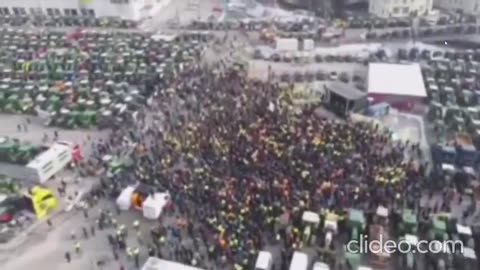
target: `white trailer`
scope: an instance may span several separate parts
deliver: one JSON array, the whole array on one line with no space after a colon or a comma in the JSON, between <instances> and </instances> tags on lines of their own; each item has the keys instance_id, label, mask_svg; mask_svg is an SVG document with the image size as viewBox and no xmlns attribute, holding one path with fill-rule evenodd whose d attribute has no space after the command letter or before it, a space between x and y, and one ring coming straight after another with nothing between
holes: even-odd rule
<instances>
[{"instance_id":1,"label":"white trailer","mask_svg":"<svg viewBox=\"0 0 480 270\"><path fill-rule=\"evenodd\" d=\"M37 182L43 183L62 170L69 165L72 161L72 155L70 147L63 145L59 144L55 144L26 165L26 167L34 171L34 177Z\"/></svg>"},{"instance_id":2,"label":"white trailer","mask_svg":"<svg viewBox=\"0 0 480 270\"><path fill-rule=\"evenodd\" d=\"M295 38L277 38L276 41L276 50L279 51L288 51L290 52L297 51L299 48L298 40Z\"/></svg>"}]
</instances>

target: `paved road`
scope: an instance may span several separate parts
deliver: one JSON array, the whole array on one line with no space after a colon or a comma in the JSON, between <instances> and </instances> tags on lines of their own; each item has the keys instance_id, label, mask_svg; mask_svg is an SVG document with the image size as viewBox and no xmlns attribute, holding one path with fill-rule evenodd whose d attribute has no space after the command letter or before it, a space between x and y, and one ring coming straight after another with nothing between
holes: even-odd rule
<instances>
[{"instance_id":1,"label":"paved road","mask_svg":"<svg viewBox=\"0 0 480 270\"><path fill-rule=\"evenodd\" d=\"M19 139L22 141L27 141L36 144L43 144L42 139L44 134L48 134L49 138L54 138L54 131L58 131L59 136L59 140L69 141L83 145L87 140L87 135L94 139L104 138L108 134L108 130L100 131L92 129L90 130L64 130L52 127L45 127L40 119L32 116L7 114L0 114L0 136L6 136ZM31 119L31 123L28 127L28 132L20 131L22 132L17 131L17 125L26 123L27 118ZM85 155L90 155L91 147L84 147Z\"/></svg>"}]
</instances>

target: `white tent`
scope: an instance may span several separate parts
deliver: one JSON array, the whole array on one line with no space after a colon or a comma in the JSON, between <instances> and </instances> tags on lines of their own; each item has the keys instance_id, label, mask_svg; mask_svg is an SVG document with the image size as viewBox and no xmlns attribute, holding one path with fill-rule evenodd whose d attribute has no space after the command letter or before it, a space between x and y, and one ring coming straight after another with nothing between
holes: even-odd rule
<instances>
[{"instance_id":1,"label":"white tent","mask_svg":"<svg viewBox=\"0 0 480 270\"><path fill-rule=\"evenodd\" d=\"M170 199L170 197L169 193L164 192L166 193L156 193L152 196L153 195L149 195L145 201L143 203L142 208L143 216L147 219L154 220L159 218L162 213L164 208L168 203Z\"/></svg>"},{"instance_id":2,"label":"white tent","mask_svg":"<svg viewBox=\"0 0 480 270\"><path fill-rule=\"evenodd\" d=\"M306 270L308 266L308 255L302 252L295 251L292 258L289 270Z\"/></svg>"},{"instance_id":3,"label":"white tent","mask_svg":"<svg viewBox=\"0 0 480 270\"><path fill-rule=\"evenodd\" d=\"M378 63L370 63L368 71L368 94L395 95L401 96L420 97L425 98L427 94L420 65L418 64L400 64Z\"/></svg>"},{"instance_id":4,"label":"white tent","mask_svg":"<svg viewBox=\"0 0 480 270\"><path fill-rule=\"evenodd\" d=\"M465 247L463 251L463 256L466 258L472 259L476 259L476 255L475 251L471 248Z\"/></svg>"},{"instance_id":5,"label":"white tent","mask_svg":"<svg viewBox=\"0 0 480 270\"><path fill-rule=\"evenodd\" d=\"M149 257L141 269L144 270L201 270L203 269L183 264L176 262L165 260L154 257Z\"/></svg>"},{"instance_id":6,"label":"white tent","mask_svg":"<svg viewBox=\"0 0 480 270\"><path fill-rule=\"evenodd\" d=\"M123 190L118 197L116 201L116 203L120 210L126 211L130 209L132 202L132 196L135 190L135 186L129 186Z\"/></svg>"},{"instance_id":7,"label":"white tent","mask_svg":"<svg viewBox=\"0 0 480 270\"><path fill-rule=\"evenodd\" d=\"M376 214L379 216L384 217L388 217L388 209L382 206L379 206L377 209Z\"/></svg>"},{"instance_id":8,"label":"white tent","mask_svg":"<svg viewBox=\"0 0 480 270\"><path fill-rule=\"evenodd\" d=\"M405 241L411 245L412 246L416 246L418 243L418 237L414 235L408 234L406 235L405 236Z\"/></svg>"},{"instance_id":9,"label":"white tent","mask_svg":"<svg viewBox=\"0 0 480 270\"><path fill-rule=\"evenodd\" d=\"M456 228L458 233L460 234L467 235L471 236L472 234L472 232L471 227L459 224L456 224Z\"/></svg>"},{"instance_id":10,"label":"white tent","mask_svg":"<svg viewBox=\"0 0 480 270\"><path fill-rule=\"evenodd\" d=\"M266 251L260 251L257 258L255 266L255 269L262 270L270 270L272 265L272 256L270 252Z\"/></svg>"}]
</instances>

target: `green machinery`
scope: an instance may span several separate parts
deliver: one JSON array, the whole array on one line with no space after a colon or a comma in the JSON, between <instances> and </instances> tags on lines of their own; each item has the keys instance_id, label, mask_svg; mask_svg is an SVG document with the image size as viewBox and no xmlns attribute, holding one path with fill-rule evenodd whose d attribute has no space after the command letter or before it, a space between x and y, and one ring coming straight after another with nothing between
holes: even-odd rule
<instances>
[{"instance_id":1,"label":"green machinery","mask_svg":"<svg viewBox=\"0 0 480 270\"><path fill-rule=\"evenodd\" d=\"M17 163L17 155L18 151L17 150L19 146L17 143L7 138L3 137L2 139L1 137L0 150L0 161L2 162L13 163Z\"/></svg>"},{"instance_id":2,"label":"green machinery","mask_svg":"<svg viewBox=\"0 0 480 270\"><path fill-rule=\"evenodd\" d=\"M402 243L406 243L406 244L410 245L410 252L402 254L400 261L402 268L411 269L416 269L417 265L415 254L415 251L413 251L417 245L419 241L417 236L417 232L418 228L417 218L414 212L410 209L404 209L402 213L402 220L399 227L399 234L404 236L400 239L403 239Z\"/></svg>"},{"instance_id":3,"label":"green machinery","mask_svg":"<svg viewBox=\"0 0 480 270\"><path fill-rule=\"evenodd\" d=\"M16 181L15 180L5 176L0 176L0 194L7 194L7 195L11 194L15 194L19 192L21 187L21 185Z\"/></svg>"},{"instance_id":4,"label":"green machinery","mask_svg":"<svg viewBox=\"0 0 480 270\"><path fill-rule=\"evenodd\" d=\"M69 129L76 128L89 128L95 125L97 120L97 112L93 111L72 111L65 109L63 109L59 112L63 115L57 120L60 120L59 125Z\"/></svg>"},{"instance_id":5,"label":"green machinery","mask_svg":"<svg viewBox=\"0 0 480 270\"><path fill-rule=\"evenodd\" d=\"M360 234L361 234L365 231L366 225L365 217L363 213L363 211L356 209L349 209L348 214L348 222L350 230L350 240L360 240Z\"/></svg>"},{"instance_id":6,"label":"green machinery","mask_svg":"<svg viewBox=\"0 0 480 270\"><path fill-rule=\"evenodd\" d=\"M39 146L28 144L22 144L17 140L13 140L3 136L0 140L0 162L4 162L24 165L31 161L35 156L39 154L41 150Z\"/></svg>"},{"instance_id":7,"label":"green machinery","mask_svg":"<svg viewBox=\"0 0 480 270\"><path fill-rule=\"evenodd\" d=\"M429 237L436 240L443 241L448 239L447 228L447 217L443 215L437 214L432 217L431 224L430 236Z\"/></svg>"},{"instance_id":8,"label":"green machinery","mask_svg":"<svg viewBox=\"0 0 480 270\"><path fill-rule=\"evenodd\" d=\"M356 251L346 251L344 257L345 255L345 260L346 264L351 268L346 268L349 269L357 269L361 262L361 255L360 250Z\"/></svg>"},{"instance_id":9,"label":"green machinery","mask_svg":"<svg viewBox=\"0 0 480 270\"><path fill-rule=\"evenodd\" d=\"M207 40L200 35L198 40L194 39L179 43L157 40L140 34L106 33L88 31L82 34L77 41L79 46L75 48L68 46L66 37L61 33L50 32L42 34L6 29L0 44L3 49L0 53L0 71L2 79L0 86L0 110L4 112L19 113L48 112L50 116L49 124L73 128L87 128L106 123L122 114L134 111L146 101L145 92L140 82L161 75L156 71L162 66L162 74L177 74L182 69L195 62L203 49L203 42ZM89 74L84 64L88 58L95 71ZM111 100L107 105L100 100ZM141 87L135 94L135 87ZM84 52L77 48L87 48ZM77 85L72 81L81 81ZM40 50L49 47L48 51Z\"/></svg>"},{"instance_id":10,"label":"green machinery","mask_svg":"<svg viewBox=\"0 0 480 270\"><path fill-rule=\"evenodd\" d=\"M102 161L106 164L107 164L108 169L108 173L111 175L115 175L115 174L119 173L132 165L132 163L129 159L116 156L107 155L102 158Z\"/></svg>"},{"instance_id":11,"label":"green machinery","mask_svg":"<svg viewBox=\"0 0 480 270\"><path fill-rule=\"evenodd\" d=\"M410 209L404 209L402 215L402 222L401 222L399 230L400 230L400 235L410 234L412 235L416 235L418 227L417 218L414 212Z\"/></svg>"}]
</instances>

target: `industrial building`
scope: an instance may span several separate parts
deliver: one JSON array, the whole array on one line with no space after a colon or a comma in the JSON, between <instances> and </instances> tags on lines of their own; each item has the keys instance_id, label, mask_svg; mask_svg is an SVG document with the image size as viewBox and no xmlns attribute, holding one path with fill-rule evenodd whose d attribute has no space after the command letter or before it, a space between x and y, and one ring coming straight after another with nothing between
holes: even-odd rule
<instances>
[{"instance_id":1,"label":"industrial building","mask_svg":"<svg viewBox=\"0 0 480 270\"><path fill-rule=\"evenodd\" d=\"M477 15L480 14L480 0L435 0L434 5L437 9L438 8L451 11L458 11L467 14Z\"/></svg>"},{"instance_id":2,"label":"industrial building","mask_svg":"<svg viewBox=\"0 0 480 270\"><path fill-rule=\"evenodd\" d=\"M420 16L429 13L432 9L433 4L433 0L369 0L369 14L383 18L400 18L405 17Z\"/></svg>"},{"instance_id":3,"label":"industrial building","mask_svg":"<svg viewBox=\"0 0 480 270\"><path fill-rule=\"evenodd\" d=\"M374 104L384 102L399 110L406 111L412 111L416 104L420 104L424 102L427 94L420 65L418 64L399 64L377 63L370 63L368 71L368 97L372 100Z\"/></svg>"},{"instance_id":4,"label":"industrial building","mask_svg":"<svg viewBox=\"0 0 480 270\"><path fill-rule=\"evenodd\" d=\"M12 1L4 0L0 0L0 15L42 15L55 16L84 16L107 17L118 17L127 20L138 21L147 18L168 4L171 0L18 0Z\"/></svg>"},{"instance_id":5,"label":"industrial building","mask_svg":"<svg viewBox=\"0 0 480 270\"><path fill-rule=\"evenodd\" d=\"M281 4L287 6L285 7L296 8L305 9L312 12L319 13L323 13L323 14L331 12L333 7L332 4L332 0L274 0ZM272 0L264 0L258 2L269 2L267 1L273 2Z\"/></svg>"}]
</instances>

